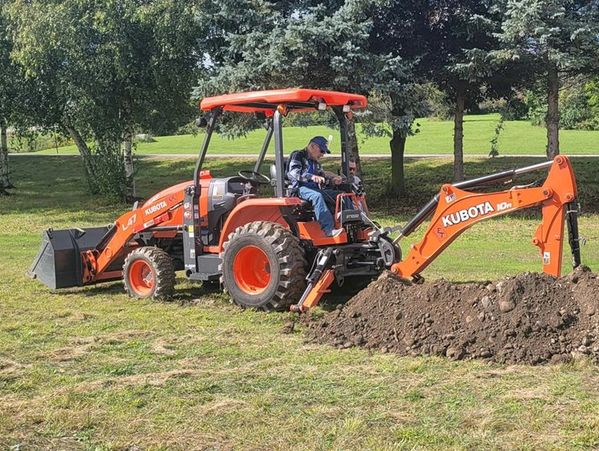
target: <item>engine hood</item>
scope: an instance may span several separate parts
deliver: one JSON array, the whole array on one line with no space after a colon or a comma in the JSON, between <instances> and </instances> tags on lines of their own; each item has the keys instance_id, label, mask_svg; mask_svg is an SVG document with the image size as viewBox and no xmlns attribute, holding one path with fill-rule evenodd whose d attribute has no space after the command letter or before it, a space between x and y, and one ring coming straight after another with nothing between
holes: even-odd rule
<instances>
[{"instance_id":1,"label":"engine hood","mask_svg":"<svg viewBox=\"0 0 599 451\"><path fill-rule=\"evenodd\" d=\"M157 193L149 199L143 204L142 208L148 207L151 205L155 204L158 199L159 199L184 190L186 188L193 185L193 180L183 182L165 189Z\"/></svg>"}]
</instances>

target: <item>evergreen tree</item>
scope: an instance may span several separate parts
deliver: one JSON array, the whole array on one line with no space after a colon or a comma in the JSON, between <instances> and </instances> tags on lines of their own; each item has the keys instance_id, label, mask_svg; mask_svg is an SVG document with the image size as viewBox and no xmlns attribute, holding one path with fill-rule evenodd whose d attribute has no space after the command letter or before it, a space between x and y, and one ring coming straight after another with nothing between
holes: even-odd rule
<instances>
[{"instance_id":1,"label":"evergreen tree","mask_svg":"<svg viewBox=\"0 0 599 451\"><path fill-rule=\"evenodd\" d=\"M416 68L419 77L434 82L444 90L454 101L454 180L458 181L464 179L463 150L463 123L465 110L470 105L475 105L479 100L482 86L486 87L487 94L509 88L506 84L507 72L500 67L492 57L492 53L498 46L496 34L500 29L502 16L501 11L501 0L428 0L416 26L415 39L422 42L421 57Z\"/></svg>"},{"instance_id":2,"label":"evergreen tree","mask_svg":"<svg viewBox=\"0 0 599 451\"><path fill-rule=\"evenodd\" d=\"M250 1L246 2L206 1L199 17L204 39L201 46L205 52L207 62L195 92L198 97L230 92L287 87L302 87L367 93L372 85L371 75L368 70L372 67L371 55L364 52L368 35L369 22L354 22L341 1L324 3L304 1L286 2ZM354 160L359 160L354 122L350 122L349 138ZM243 127L237 132L243 132L248 129Z\"/></svg>"},{"instance_id":3,"label":"evergreen tree","mask_svg":"<svg viewBox=\"0 0 599 451\"><path fill-rule=\"evenodd\" d=\"M383 37L377 38L381 32L372 17L373 12L385 15L383 2L373 1L332 1L325 2L304 1L287 2L247 1L240 6L237 2L206 2L199 18L207 40L202 43L208 59L195 94L200 96L239 90L278 88L285 86L292 86L339 90L366 94L373 93L387 100L394 99L394 107L388 109L385 118L391 126L392 155L397 156L398 136L408 136L411 124L412 101L406 100L411 94L408 65L396 53L381 45ZM393 164L394 184L399 192L404 190L402 165ZM350 129L350 141L355 159L360 161L352 122ZM389 130L384 127L369 127L375 133ZM403 21L397 26L397 32L405 25Z\"/></svg>"},{"instance_id":4,"label":"evergreen tree","mask_svg":"<svg viewBox=\"0 0 599 451\"><path fill-rule=\"evenodd\" d=\"M505 59L518 60L532 68L536 66L546 85L547 111L545 119L547 131L547 157L551 158L560 153L559 140L559 93L562 75L597 73L599 66L599 3L593 0L508 0L502 30L500 37L505 47L496 54Z\"/></svg>"}]
</instances>

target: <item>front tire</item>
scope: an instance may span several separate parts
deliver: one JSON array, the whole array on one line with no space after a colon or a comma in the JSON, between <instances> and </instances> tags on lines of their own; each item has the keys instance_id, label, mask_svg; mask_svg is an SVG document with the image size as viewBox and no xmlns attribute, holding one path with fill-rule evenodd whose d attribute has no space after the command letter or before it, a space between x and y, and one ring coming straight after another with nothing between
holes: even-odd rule
<instances>
[{"instance_id":1,"label":"front tire","mask_svg":"<svg viewBox=\"0 0 599 451\"><path fill-rule=\"evenodd\" d=\"M228 238L223 247L222 260L223 285L236 304L245 307L263 310L283 310L298 301L306 286L306 259L298 238L280 224L263 221L256 221L237 228Z\"/></svg>"},{"instance_id":2,"label":"front tire","mask_svg":"<svg viewBox=\"0 0 599 451\"><path fill-rule=\"evenodd\" d=\"M172 259L166 251L156 247L147 246L138 248L129 253L125 260L123 268L123 276L125 289L131 297L138 299L166 299L171 297L174 292L175 280L175 272Z\"/></svg>"}]
</instances>

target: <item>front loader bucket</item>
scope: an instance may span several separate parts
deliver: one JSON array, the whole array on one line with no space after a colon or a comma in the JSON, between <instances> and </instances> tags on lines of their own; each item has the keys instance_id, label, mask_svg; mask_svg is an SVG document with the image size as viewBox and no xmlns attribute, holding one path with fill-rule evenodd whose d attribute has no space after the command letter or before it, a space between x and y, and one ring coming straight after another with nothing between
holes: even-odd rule
<instances>
[{"instance_id":1,"label":"front loader bucket","mask_svg":"<svg viewBox=\"0 0 599 451\"><path fill-rule=\"evenodd\" d=\"M96 248L109 231L110 226L81 229L69 229L57 230L49 229L44 232L40 250L29 271L31 277L39 280L51 289L74 287L83 285L83 268L81 252Z\"/></svg>"}]
</instances>

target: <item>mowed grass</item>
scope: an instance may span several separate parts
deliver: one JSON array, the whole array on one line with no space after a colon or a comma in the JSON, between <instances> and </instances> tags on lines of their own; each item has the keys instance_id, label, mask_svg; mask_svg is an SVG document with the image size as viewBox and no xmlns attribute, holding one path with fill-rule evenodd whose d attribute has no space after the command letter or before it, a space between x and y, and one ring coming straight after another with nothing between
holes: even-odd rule
<instances>
[{"instance_id":1,"label":"mowed grass","mask_svg":"<svg viewBox=\"0 0 599 451\"><path fill-rule=\"evenodd\" d=\"M546 133L545 128L533 126L528 121L506 121L499 139L499 150L502 155L545 155ZM417 121L419 132L408 139L406 150L408 154L453 154L453 122L423 118ZM464 154L487 155L491 149L490 142L494 135L499 116L495 113L485 115L466 115L464 123ZM154 143L138 143L136 153L141 154L197 154L204 134L200 133L195 136L187 135L156 137ZM213 136L209 152L213 154L258 154L265 136L265 130L259 130L237 139L229 139ZM574 155L599 154L599 131L561 130L560 135L561 153ZM318 125L309 127L284 127L284 146L287 152L304 147L310 138L317 135L328 137L333 136L331 147L334 152L339 153L339 131ZM365 137L358 123L358 134L361 152L365 154L389 154L389 138L379 137ZM68 146L55 149L48 149L38 153L44 154L77 154L76 146ZM273 152L274 140L269 153Z\"/></svg>"},{"instance_id":2,"label":"mowed grass","mask_svg":"<svg viewBox=\"0 0 599 451\"><path fill-rule=\"evenodd\" d=\"M121 283L54 292L24 276L39 247L40 232L46 228L107 224L129 207L95 199L86 194L78 161L68 158L23 157L12 161L18 189L13 197L0 199L0 448L35 449L335 449L596 449L599 445L599 371L589 362L539 367L492 365L481 362L452 362L439 358L404 358L357 349L341 350L305 342L301 333L281 334L281 329L290 313L269 314L243 311L231 305L226 297L180 279L174 302L135 301L124 295ZM539 218L534 214L484 222L470 229L423 274L427 278L444 277L459 281L490 279L541 268L535 247L529 243ZM138 183L142 195L150 195L164 187L190 177L193 162L187 160L144 160L139 164ZM375 162L365 177L377 208L377 218L387 224L406 221L420 200L388 201L381 193L387 162ZM444 160L408 162L409 183L417 198L426 197L451 169ZM590 241L582 250L585 263L596 269L599 264L599 215L588 214L581 218L581 231ZM587 204L594 204L598 167L594 161L575 162L580 180L590 180L583 196ZM469 160L466 170L473 174L495 171L502 164L512 168L521 160L504 161ZM207 161L216 175L252 166L250 161Z\"/></svg>"}]
</instances>

